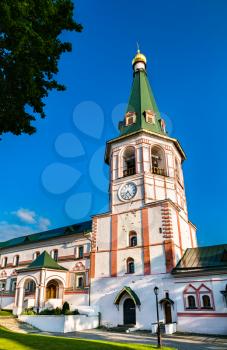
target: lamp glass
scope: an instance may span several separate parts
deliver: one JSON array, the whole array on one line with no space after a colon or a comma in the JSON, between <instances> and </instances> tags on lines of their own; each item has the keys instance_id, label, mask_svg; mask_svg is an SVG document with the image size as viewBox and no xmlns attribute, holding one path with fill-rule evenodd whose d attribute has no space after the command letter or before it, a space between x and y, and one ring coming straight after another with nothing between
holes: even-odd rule
<instances>
[{"instance_id":1,"label":"lamp glass","mask_svg":"<svg viewBox=\"0 0 227 350\"><path fill-rule=\"evenodd\" d=\"M154 286L154 291L155 295L158 295L159 289L157 286L155 288Z\"/></svg>"}]
</instances>

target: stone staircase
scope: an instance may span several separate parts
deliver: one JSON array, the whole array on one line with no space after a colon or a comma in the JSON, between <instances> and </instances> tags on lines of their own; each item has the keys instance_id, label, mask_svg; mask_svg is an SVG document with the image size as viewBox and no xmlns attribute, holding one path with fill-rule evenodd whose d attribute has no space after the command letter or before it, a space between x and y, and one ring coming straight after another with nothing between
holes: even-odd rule
<instances>
[{"instance_id":1,"label":"stone staircase","mask_svg":"<svg viewBox=\"0 0 227 350\"><path fill-rule=\"evenodd\" d=\"M127 332L129 329L135 327L132 325L117 325L119 326L115 327L108 328L108 331L112 332L123 333Z\"/></svg>"},{"instance_id":2,"label":"stone staircase","mask_svg":"<svg viewBox=\"0 0 227 350\"><path fill-rule=\"evenodd\" d=\"M9 316L5 317L0 317L0 327L3 327L9 329L10 331L22 333L26 334L31 333L40 333L41 331L30 325L26 323L19 321L18 318L12 316Z\"/></svg>"}]
</instances>

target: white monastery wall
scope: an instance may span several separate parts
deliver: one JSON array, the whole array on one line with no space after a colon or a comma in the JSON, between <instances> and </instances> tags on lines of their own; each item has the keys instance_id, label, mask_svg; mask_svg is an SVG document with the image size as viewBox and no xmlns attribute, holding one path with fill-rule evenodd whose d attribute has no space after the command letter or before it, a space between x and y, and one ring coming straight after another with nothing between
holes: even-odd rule
<instances>
[{"instance_id":1,"label":"white monastery wall","mask_svg":"<svg viewBox=\"0 0 227 350\"><path fill-rule=\"evenodd\" d=\"M94 280L92 284L92 305L99 305L101 314L101 324L109 327L123 324L123 304L126 297L122 298L118 308L114 303L114 301L120 291L125 286L130 286L139 298L141 303L141 307L136 307L136 327L142 329L151 329L151 324L156 322L156 313L153 311L156 310L155 297L153 289L157 284L161 290L163 290L159 297L160 299L165 296L165 291L169 291L171 298L173 293L172 282L168 277L164 278L160 275L152 276L153 275L145 276L127 276L114 278L98 279ZM164 320L163 310L160 307L160 320ZM177 316L173 315L173 319ZM105 295L103 292L105 289Z\"/></svg>"},{"instance_id":2,"label":"white monastery wall","mask_svg":"<svg viewBox=\"0 0 227 350\"><path fill-rule=\"evenodd\" d=\"M151 266L151 273L154 274L166 273L166 263L164 247L163 245L158 245L154 246L151 246L150 248Z\"/></svg>"},{"instance_id":3,"label":"white monastery wall","mask_svg":"<svg viewBox=\"0 0 227 350\"><path fill-rule=\"evenodd\" d=\"M98 235L96 238L96 243L99 251L100 250L110 250L111 234L111 216L102 216L97 218L97 229Z\"/></svg>"},{"instance_id":4,"label":"white monastery wall","mask_svg":"<svg viewBox=\"0 0 227 350\"><path fill-rule=\"evenodd\" d=\"M178 316L177 331L182 332L196 333L203 334L208 334L225 335L226 337L227 331L227 323L225 318L221 317L215 317L205 316L201 317L183 316L185 317Z\"/></svg>"},{"instance_id":5,"label":"white monastery wall","mask_svg":"<svg viewBox=\"0 0 227 350\"><path fill-rule=\"evenodd\" d=\"M96 252L95 258L96 274L97 277L109 277L110 275L110 255L109 251L107 252Z\"/></svg>"}]
</instances>

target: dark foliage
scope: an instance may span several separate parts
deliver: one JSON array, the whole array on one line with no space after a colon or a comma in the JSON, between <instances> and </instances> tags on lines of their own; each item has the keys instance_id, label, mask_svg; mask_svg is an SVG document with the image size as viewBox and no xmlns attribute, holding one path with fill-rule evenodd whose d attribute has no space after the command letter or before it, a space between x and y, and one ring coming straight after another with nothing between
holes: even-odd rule
<instances>
[{"instance_id":1,"label":"dark foliage","mask_svg":"<svg viewBox=\"0 0 227 350\"><path fill-rule=\"evenodd\" d=\"M66 313L70 311L70 307L68 302L66 301L65 301L62 308L62 313L64 314L68 314Z\"/></svg>"},{"instance_id":2,"label":"dark foliage","mask_svg":"<svg viewBox=\"0 0 227 350\"><path fill-rule=\"evenodd\" d=\"M31 134L35 132L36 128L31 123L39 116L45 118L43 99L48 96L49 91L53 89L60 91L65 90L64 86L56 81L54 76L58 71L58 62L60 57L63 52L69 52L72 50L71 43L61 41L59 36L64 30L80 32L82 30L82 26L74 21L73 16L73 2L70 0L1 0L0 3L0 134L10 132L16 135L23 133Z\"/></svg>"}]
</instances>

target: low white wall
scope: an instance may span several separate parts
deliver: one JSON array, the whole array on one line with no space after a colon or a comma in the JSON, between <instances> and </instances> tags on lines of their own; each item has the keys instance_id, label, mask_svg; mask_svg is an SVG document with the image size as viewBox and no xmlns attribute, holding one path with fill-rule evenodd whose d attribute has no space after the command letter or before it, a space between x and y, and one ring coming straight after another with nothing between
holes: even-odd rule
<instances>
[{"instance_id":1,"label":"low white wall","mask_svg":"<svg viewBox=\"0 0 227 350\"><path fill-rule=\"evenodd\" d=\"M199 333L210 334L227 335L227 318L225 317L205 317L207 316L201 317L179 317L178 315L177 327L177 331L182 332Z\"/></svg>"},{"instance_id":2,"label":"low white wall","mask_svg":"<svg viewBox=\"0 0 227 350\"><path fill-rule=\"evenodd\" d=\"M73 332L78 331L97 328L99 326L99 322L98 315L93 316L79 315L58 316L50 315L20 315L18 320L28 323L37 328L43 331L61 333Z\"/></svg>"},{"instance_id":3,"label":"low white wall","mask_svg":"<svg viewBox=\"0 0 227 350\"><path fill-rule=\"evenodd\" d=\"M70 315L65 317L64 332L64 333L78 331L92 329L96 328L100 325L99 324L98 316L75 315Z\"/></svg>"},{"instance_id":4,"label":"low white wall","mask_svg":"<svg viewBox=\"0 0 227 350\"><path fill-rule=\"evenodd\" d=\"M64 328L65 318L64 316L56 316L42 315L38 316L34 315L21 315L17 317L23 322L24 322L28 323L37 328L43 331L52 332L64 332Z\"/></svg>"},{"instance_id":5,"label":"low white wall","mask_svg":"<svg viewBox=\"0 0 227 350\"><path fill-rule=\"evenodd\" d=\"M1 297L1 300L0 305L2 309L6 309L13 310L14 302L14 295L13 297L9 296L10 297L3 296L5 297Z\"/></svg>"},{"instance_id":6,"label":"low white wall","mask_svg":"<svg viewBox=\"0 0 227 350\"><path fill-rule=\"evenodd\" d=\"M99 311L99 306L93 306L81 305L83 306L78 306L73 308L78 310L80 314L83 314L91 316L97 315Z\"/></svg>"},{"instance_id":7,"label":"low white wall","mask_svg":"<svg viewBox=\"0 0 227 350\"><path fill-rule=\"evenodd\" d=\"M45 306L44 308L50 309L54 309L58 307L61 308L63 303L62 300L63 299L58 299L54 298L56 299L47 299L49 300L45 302Z\"/></svg>"}]
</instances>

